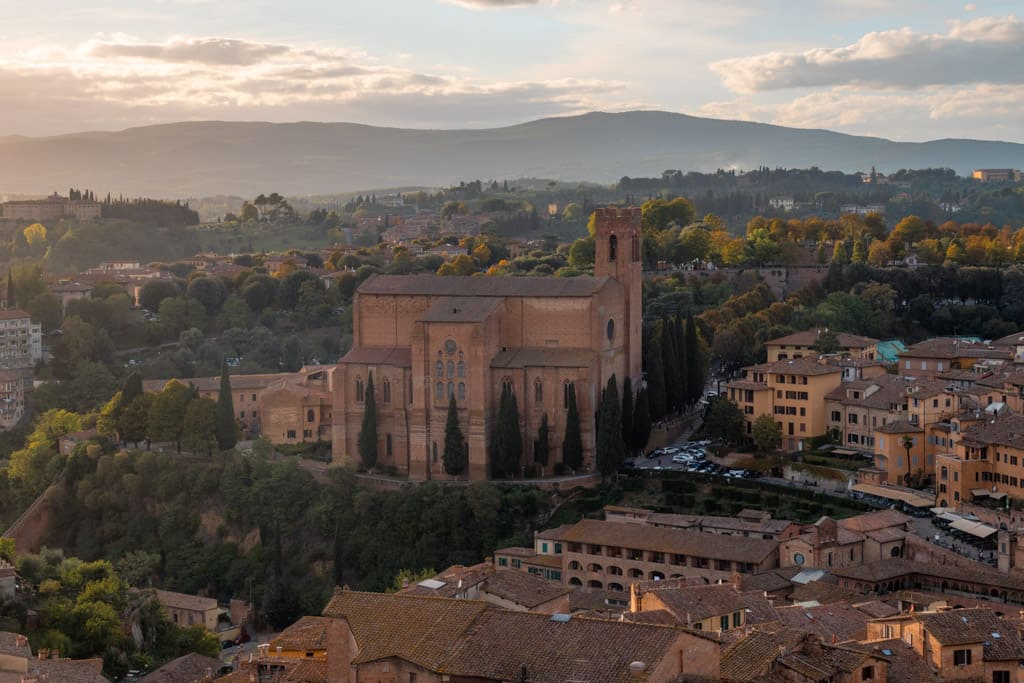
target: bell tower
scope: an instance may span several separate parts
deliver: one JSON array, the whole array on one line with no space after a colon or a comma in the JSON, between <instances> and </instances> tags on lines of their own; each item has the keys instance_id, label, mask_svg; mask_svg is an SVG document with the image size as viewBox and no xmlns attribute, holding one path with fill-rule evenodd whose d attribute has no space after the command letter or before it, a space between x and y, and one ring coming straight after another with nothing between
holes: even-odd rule
<instances>
[{"instance_id":1,"label":"bell tower","mask_svg":"<svg viewBox=\"0 0 1024 683\"><path fill-rule=\"evenodd\" d=\"M625 291L624 314L625 320L621 323L628 376L634 380L634 387L642 374L642 257L641 210L636 207L621 208L617 207L608 207L595 210L595 258L594 277L608 276L622 284Z\"/></svg>"}]
</instances>

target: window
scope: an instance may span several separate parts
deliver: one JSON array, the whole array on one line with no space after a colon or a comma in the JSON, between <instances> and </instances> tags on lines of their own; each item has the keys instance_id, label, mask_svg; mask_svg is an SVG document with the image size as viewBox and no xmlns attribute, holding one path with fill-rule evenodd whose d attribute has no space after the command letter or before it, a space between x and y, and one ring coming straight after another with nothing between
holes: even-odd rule
<instances>
[{"instance_id":1,"label":"window","mask_svg":"<svg viewBox=\"0 0 1024 683\"><path fill-rule=\"evenodd\" d=\"M615 261L617 256L617 238L615 235L611 235L608 242L609 248L609 252L608 261Z\"/></svg>"},{"instance_id":2,"label":"window","mask_svg":"<svg viewBox=\"0 0 1024 683\"><path fill-rule=\"evenodd\" d=\"M741 626L741 621L742 619L741 612L734 612L732 616L732 624L733 628L737 628Z\"/></svg>"},{"instance_id":3,"label":"window","mask_svg":"<svg viewBox=\"0 0 1024 683\"><path fill-rule=\"evenodd\" d=\"M508 377L504 377L502 381L502 390L503 392L507 390L510 393L514 393L514 389L512 379Z\"/></svg>"},{"instance_id":4,"label":"window","mask_svg":"<svg viewBox=\"0 0 1024 683\"><path fill-rule=\"evenodd\" d=\"M306 416L307 422L314 422L315 420L315 412L312 408L307 410L307 414Z\"/></svg>"},{"instance_id":5,"label":"window","mask_svg":"<svg viewBox=\"0 0 1024 683\"><path fill-rule=\"evenodd\" d=\"M640 241L638 236L634 234L631 238L632 261L637 262L641 261L640 248Z\"/></svg>"},{"instance_id":6,"label":"window","mask_svg":"<svg viewBox=\"0 0 1024 683\"><path fill-rule=\"evenodd\" d=\"M252 401L256 401L256 395L255 393L251 395L251 399Z\"/></svg>"},{"instance_id":7,"label":"window","mask_svg":"<svg viewBox=\"0 0 1024 683\"><path fill-rule=\"evenodd\" d=\"M961 649L953 651L954 665L957 666L967 666L971 664L971 649Z\"/></svg>"},{"instance_id":8,"label":"window","mask_svg":"<svg viewBox=\"0 0 1024 683\"><path fill-rule=\"evenodd\" d=\"M393 453L392 442L392 434L388 433L385 438L386 444L386 456L391 457Z\"/></svg>"},{"instance_id":9,"label":"window","mask_svg":"<svg viewBox=\"0 0 1024 683\"><path fill-rule=\"evenodd\" d=\"M611 341L614 339L615 325L613 319L609 318L607 322L606 329L606 334L609 341Z\"/></svg>"},{"instance_id":10,"label":"window","mask_svg":"<svg viewBox=\"0 0 1024 683\"><path fill-rule=\"evenodd\" d=\"M466 369L465 362L460 360L457 365L457 376L460 378L464 378L466 375Z\"/></svg>"},{"instance_id":11,"label":"window","mask_svg":"<svg viewBox=\"0 0 1024 683\"><path fill-rule=\"evenodd\" d=\"M245 411L240 411L239 417L241 418L245 418Z\"/></svg>"},{"instance_id":12,"label":"window","mask_svg":"<svg viewBox=\"0 0 1024 683\"><path fill-rule=\"evenodd\" d=\"M442 377L444 373L444 365L442 361L438 360L435 367L435 375L438 377Z\"/></svg>"},{"instance_id":13,"label":"window","mask_svg":"<svg viewBox=\"0 0 1024 683\"><path fill-rule=\"evenodd\" d=\"M288 429L286 433L286 437L289 439L293 439L296 438L296 430L292 429Z\"/></svg>"},{"instance_id":14,"label":"window","mask_svg":"<svg viewBox=\"0 0 1024 683\"><path fill-rule=\"evenodd\" d=\"M447 384L447 392L446 396L449 400L454 397L454 383L449 381Z\"/></svg>"},{"instance_id":15,"label":"window","mask_svg":"<svg viewBox=\"0 0 1024 683\"><path fill-rule=\"evenodd\" d=\"M543 385L540 379L536 378L534 384L534 403L538 405L543 404Z\"/></svg>"},{"instance_id":16,"label":"window","mask_svg":"<svg viewBox=\"0 0 1024 683\"><path fill-rule=\"evenodd\" d=\"M435 399L438 401L442 401L444 398L444 384L441 382L437 382L435 389Z\"/></svg>"},{"instance_id":17,"label":"window","mask_svg":"<svg viewBox=\"0 0 1024 683\"><path fill-rule=\"evenodd\" d=\"M992 683L1010 683L1011 679L1010 676L1010 672L1005 670L999 671L992 671Z\"/></svg>"},{"instance_id":18,"label":"window","mask_svg":"<svg viewBox=\"0 0 1024 683\"><path fill-rule=\"evenodd\" d=\"M720 629L724 631L729 629L730 620L728 615L722 615L720 618Z\"/></svg>"},{"instance_id":19,"label":"window","mask_svg":"<svg viewBox=\"0 0 1024 683\"><path fill-rule=\"evenodd\" d=\"M454 377L455 366L453 361L449 360L446 364L446 374L448 378Z\"/></svg>"},{"instance_id":20,"label":"window","mask_svg":"<svg viewBox=\"0 0 1024 683\"><path fill-rule=\"evenodd\" d=\"M417 674L413 672L409 672L408 677L408 683L417 683Z\"/></svg>"},{"instance_id":21,"label":"window","mask_svg":"<svg viewBox=\"0 0 1024 683\"><path fill-rule=\"evenodd\" d=\"M385 379L383 383L382 391L383 399L384 403L391 403L391 384L389 380Z\"/></svg>"},{"instance_id":22,"label":"window","mask_svg":"<svg viewBox=\"0 0 1024 683\"><path fill-rule=\"evenodd\" d=\"M541 544L542 553L547 554L548 552L548 547L549 549L548 543L545 542Z\"/></svg>"},{"instance_id":23,"label":"window","mask_svg":"<svg viewBox=\"0 0 1024 683\"><path fill-rule=\"evenodd\" d=\"M869 681L874 680L874 667L870 665L862 667L861 674L861 681Z\"/></svg>"},{"instance_id":24,"label":"window","mask_svg":"<svg viewBox=\"0 0 1024 683\"><path fill-rule=\"evenodd\" d=\"M361 378L357 378L355 383L356 395L356 401L360 403L364 401L364 386L363 382Z\"/></svg>"},{"instance_id":25,"label":"window","mask_svg":"<svg viewBox=\"0 0 1024 683\"><path fill-rule=\"evenodd\" d=\"M466 399L466 387L465 383L461 382L458 385L458 400L463 401Z\"/></svg>"},{"instance_id":26,"label":"window","mask_svg":"<svg viewBox=\"0 0 1024 683\"><path fill-rule=\"evenodd\" d=\"M554 545L554 550L555 554L561 554L562 552L562 544L557 542Z\"/></svg>"},{"instance_id":27,"label":"window","mask_svg":"<svg viewBox=\"0 0 1024 683\"><path fill-rule=\"evenodd\" d=\"M303 432L303 437L304 439L308 438L312 438L312 430L308 429L304 429Z\"/></svg>"},{"instance_id":28,"label":"window","mask_svg":"<svg viewBox=\"0 0 1024 683\"><path fill-rule=\"evenodd\" d=\"M563 407L566 411L569 407L570 395L574 393L574 386L570 381L566 380L563 384Z\"/></svg>"}]
</instances>

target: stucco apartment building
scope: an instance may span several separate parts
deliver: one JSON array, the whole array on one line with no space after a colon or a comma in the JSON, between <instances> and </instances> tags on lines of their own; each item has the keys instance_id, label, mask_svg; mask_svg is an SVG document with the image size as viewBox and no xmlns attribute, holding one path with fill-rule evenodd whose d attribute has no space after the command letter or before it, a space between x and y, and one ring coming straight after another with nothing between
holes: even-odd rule
<instances>
[{"instance_id":1,"label":"stucco apartment building","mask_svg":"<svg viewBox=\"0 0 1024 683\"><path fill-rule=\"evenodd\" d=\"M857 566L876 561L902 557L905 552L905 538L913 533L909 525L910 518L895 510L882 510L838 521L826 516L804 529L799 536L781 541L779 549L779 562L782 567L804 567L830 570L843 567Z\"/></svg>"},{"instance_id":2,"label":"stucco apartment building","mask_svg":"<svg viewBox=\"0 0 1024 683\"><path fill-rule=\"evenodd\" d=\"M821 354L813 347L818 343L821 333L825 330L818 329L799 332L783 337L764 342L768 363L773 363L780 360L807 358L816 358ZM836 334L840 354L862 359L875 360L878 340L867 337L840 332Z\"/></svg>"},{"instance_id":3,"label":"stucco apartment building","mask_svg":"<svg viewBox=\"0 0 1024 683\"><path fill-rule=\"evenodd\" d=\"M10 201L0 205L0 214L4 219L13 220L50 220L68 217L72 217L78 220L96 219L102 217L102 206L99 202L80 200L72 200L55 193L44 199Z\"/></svg>"},{"instance_id":4,"label":"stucco apartment building","mask_svg":"<svg viewBox=\"0 0 1024 683\"><path fill-rule=\"evenodd\" d=\"M42 360L42 340L41 325L32 321L30 314L18 309L5 309L0 311L0 367L7 368L33 367Z\"/></svg>"},{"instance_id":5,"label":"stucco apartment building","mask_svg":"<svg viewBox=\"0 0 1024 683\"><path fill-rule=\"evenodd\" d=\"M449 399L456 399L459 422L468 445L468 478L478 480L490 477L489 443L502 391L507 386L517 397L524 447L524 464L533 462L532 448L544 415L550 427L550 464L561 462L569 393L574 392L580 416L593 416L602 389L613 375L620 386L630 376L635 387L641 376L642 251L639 208L609 208L596 211L596 249L594 277L448 277L432 275L374 276L361 283L353 300L353 349L339 362L334 379L333 451L335 460L358 460L357 444L370 374L376 390L379 464L392 466L415 480L446 477L441 460ZM594 423L587 417L581 420L585 471L593 470Z\"/></svg>"},{"instance_id":6,"label":"stucco apartment building","mask_svg":"<svg viewBox=\"0 0 1024 683\"><path fill-rule=\"evenodd\" d=\"M168 591L156 590L156 598L162 608L166 611L171 622L182 629L195 625L200 625L212 632L217 632L218 618L222 611L215 599Z\"/></svg>"},{"instance_id":7,"label":"stucco apartment building","mask_svg":"<svg viewBox=\"0 0 1024 683\"><path fill-rule=\"evenodd\" d=\"M936 457L936 504L940 506L954 506L961 501L968 502L981 498L1001 500L1006 497L1024 500L1024 416L1006 411L1002 412L986 412L965 422L961 417L951 421L960 437L952 450Z\"/></svg>"},{"instance_id":8,"label":"stucco apartment building","mask_svg":"<svg viewBox=\"0 0 1024 683\"><path fill-rule=\"evenodd\" d=\"M898 374L923 378L936 376L952 370L966 370L978 365L994 367L1011 362L1014 356L1013 350L1007 345L998 345L954 337L941 337L923 341L913 345L898 354Z\"/></svg>"}]
</instances>

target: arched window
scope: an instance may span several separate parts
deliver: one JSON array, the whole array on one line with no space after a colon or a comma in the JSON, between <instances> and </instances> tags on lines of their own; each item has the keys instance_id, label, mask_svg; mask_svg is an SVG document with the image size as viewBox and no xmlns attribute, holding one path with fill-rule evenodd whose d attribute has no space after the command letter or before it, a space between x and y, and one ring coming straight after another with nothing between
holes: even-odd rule
<instances>
[{"instance_id":1,"label":"arched window","mask_svg":"<svg viewBox=\"0 0 1024 683\"><path fill-rule=\"evenodd\" d=\"M616 583L611 583L607 585L609 590L617 592L621 592L624 591L622 584Z\"/></svg>"},{"instance_id":2,"label":"arched window","mask_svg":"<svg viewBox=\"0 0 1024 683\"><path fill-rule=\"evenodd\" d=\"M636 568L631 568L629 571L629 576L632 578L638 578L643 579L643 570Z\"/></svg>"},{"instance_id":3,"label":"arched window","mask_svg":"<svg viewBox=\"0 0 1024 683\"><path fill-rule=\"evenodd\" d=\"M578 587L582 586L582 582L579 578L575 577L573 577L569 579L569 585L572 586Z\"/></svg>"},{"instance_id":4,"label":"arched window","mask_svg":"<svg viewBox=\"0 0 1024 683\"><path fill-rule=\"evenodd\" d=\"M640 244L639 235L633 234L631 240L632 261L637 262L641 260L640 248Z\"/></svg>"},{"instance_id":5,"label":"arched window","mask_svg":"<svg viewBox=\"0 0 1024 683\"><path fill-rule=\"evenodd\" d=\"M502 379L502 388L503 392L507 390L511 393L514 393L514 389L512 380L509 376Z\"/></svg>"},{"instance_id":6,"label":"arched window","mask_svg":"<svg viewBox=\"0 0 1024 683\"><path fill-rule=\"evenodd\" d=\"M458 386L458 401L462 401L466 400L466 386L464 382L460 382Z\"/></svg>"},{"instance_id":7,"label":"arched window","mask_svg":"<svg viewBox=\"0 0 1024 683\"><path fill-rule=\"evenodd\" d=\"M437 382L435 392L435 398L438 402L444 400L444 384L441 382Z\"/></svg>"},{"instance_id":8,"label":"arched window","mask_svg":"<svg viewBox=\"0 0 1024 683\"><path fill-rule=\"evenodd\" d=\"M454 395L454 386L453 382L448 382L447 385L447 393L446 395L448 399L451 399Z\"/></svg>"},{"instance_id":9,"label":"arched window","mask_svg":"<svg viewBox=\"0 0 1024 683\"><path fill-rule=\"evenodd\" d=\"M569 569L572 570L577 571L581 569L582 569L582 565L578 561L574 560L569 563Z\"/></svg>"},{"instance_id":10,"label":"arched window","mask_svg":"<svg viewBox=\"0 0 1024 683\"><path fill-rule=\"evenodd\" d=\"M460 360L457 366L457 376L460 378L465 378L466 374L466 369L465 362Z\"/></svg>"},{"instance_id":11,"label":"arched window","mask_svg":"<svg viewBox=\"0 0 1024 683\"><path fill-rule=\"evenodd\" d=\"M437 377L443 377L444 369L444 365L442 361L438 360L435 367L435 373Z\"/></svg>"},{"instance_id":12,"label":"arched window","mask_svg":"<svg viewBox=\"0 0 1024 683\"><path fill-rule=\"evenodd\" d=\"M570 395L574 393L574 388L573 383L566 379L563 384L563 409L568 410L570 399Z\"/></svg>"},{"instance_id":13,"label":"arched window","mask_svg":"<svg viewBox=\"0 0 1024 683\"><path fill-rule=\"evenodd\" d=\"M593 563L588 566L588 569L590 572L599 573L603 571L603 567L599 564Z\"/></svg>"},{"instance_id":14,"label":"arched window","mask_svg":"<svg viewBox=\"0 0 1024 683\"><path fill-rule=\"evenodd\" d=\"M540 378L536 378L534 384L534 400L535 404L539 405L543 403L543 384Z\"/></svg>"},{"instance_id":15,"label":"arched window","mask_svg":"<svg viewBox=\"0 0 1024 683\"><path fill-rule=\"evenodd\" d=\"M385 379L383 383L382 394L384 403L391 403L391 385L389 380Z\"/></svg>"},{"instance_id":16,"label":"arched window","mask_svg":"<svg viewBox=\"0 0 1024 683\"><path fill-rule=\"evenodd\" d=\"M649 575L650 580L664 580L665 576L662 572L652 571Z\"/></svg>"},{"instance_id":17,"label":"arched window","mask_svg":"<svg viewBox=\"0 0 1024 683\"><path fill-rule=\"evenodd\" d=\"M454 377L454 365L453 361L449 360L446 365L446 373L448 378Z\"/></svg>"},{"instance_id":18,"label":"arched window","mask_svg":"<svg viewBox=\"0 0 1024 683\"><path fill-rule=\"evenodd\" d=\"M615 324L613 319L609 318L607 322L606 329L606 334L607 338L610 342L614 340L615 328Z\"/></svg>"},{"instance_id":19,"label":"arched window","mask_svg":"<svg viewBox=\"0 0 1024 683\"><path fill-rule=\"evenodd\" d=\"M602 589L603 585L601 581L595 580L590 580L588 583L588 587L592 589Z\"/></svg>"},{"instance_id":20,"label":"arched window","mask_svg":"<svg viewBox=\"0 0 1024 683\"><path fill-rule=\"evenodd\" d=\"M608 261L615 261L617 256L617 238L614 234L609 237L608 247L609 245L609 252Z\"/></svg>"},{"instance_id":21,"label":"arched window","mask_svg":"<svg viewBox=\"0 0 1024 683\"><path fill-rule=\"evenodd\" d=\"M607 568L607 572L611 575L618 576L622 576L623 572L621 568L617 566L612 565Z\"/></svg>"},{"instance_id":22,"label":"arched window","mask_svg":"<svg viewBox=\"0 0 1024 683\"><path fill-rule=\"evenodd\" d=\"M315 421L315 411L312 409L308 409L307 412L307 422L311 423Z\"/></svg>"},{"instance_id":23,"label":"arched window","mask_svg":"<svg viewBox=\"0 0 1024 683\"><path fill-rule=\"evenodd\" d=\"M363 382L361 378L357 378L355 382L356 397L356 401L360 403L364 401L364 386Z\"/></svg>"}]
</instances>

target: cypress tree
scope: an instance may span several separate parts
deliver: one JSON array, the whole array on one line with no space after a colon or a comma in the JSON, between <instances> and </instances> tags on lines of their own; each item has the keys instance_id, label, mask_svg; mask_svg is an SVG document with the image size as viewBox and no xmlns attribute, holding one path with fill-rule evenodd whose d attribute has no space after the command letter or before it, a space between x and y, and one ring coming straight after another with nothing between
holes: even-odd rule
<instances>
[{"instance_id":1,"label":"cypress tree","mask_svg":"<svg viewBox=\"0 0 1024 683\"><path fill-rule=\"evenodd\" d=\"M653 420L660 420L667 414L667 401L665 385L665 376L660 345L657 339L652 338L648 340L645 356L645 361L650 414Z\"/></svg>"},{"instance_id":2,"label":"cypress tree","mask_svg":"<svg viewBox=\"0 0 1024 683\"><path fill-rule=\"evenodd\" d=\"M365 390L364 405L364 413L358 440L358 452L363 465L366 469L370 470L376 465L378 445L377 422L376 407L372 372L370 372Z\"/></svg>"},{"instance_id":3,"label":"cypress tree","mask_svg":"<svg viewBox=\"0 0 1024 683\"><path fill-rule=\"evenodd\" d=\"M634 452L639 452L644 450L649 439L652 427L652 423L650 410L649 395L646 387L642 387L638 393L636 401L635 414L633 424L633 429L630 440L631 447Z\"/></svg>"},{"instance_id":4,"label":"cypress tree","mask_svg":"<svg viewBox=\"0 0 1024 683\"><path fill-rule=\"evenodd\" d=\"M687 386L689 393L689 404L695 404L702 396L706 379L706 373L704 365L701 360L700 348L696 324L692 314L688 314L686 322L686 333L687 379Z\"/></svg>"},{"instance_id":5,"label":"cypress tree","mask_svg":"<svg viewBox=\"0 0 1024 683\"><path fill-rule=\"evenodd\" d=\"M7 286L7 306L10 310L17 307L12 269L8 271Z\"/></svg>"},{"instance_id":6,"label":"cypress tree","mask_svg":"<svg viewBox=\"0 0 1024 683\"><path fill-rule=\"evenodd\" d=\"M583 462L583 450L580 421L574 384L568 384L568 404L566 420L566 430L562 448L563 463L574 471L581 469Z\"/></svg>"},{"instance_id":7,"label":"cypress tree","mask_svg":"<svg viewBox=\"0 0 1024 683\"><path fill-rule=\"evenodd\" d=\"M624 381L622 402L621 407L621 438L629 450L632 450L632 438L634 415L634 403L632 389L631 378L627 376Z\"/></svg>"},{"instance_id":8,"label":"cypress tree","mask_svg":"<svg viewBox=\"0 0 1024 683\"><path fill-rule=\"evenodd\" d=\"M549 461L550 439L550 430L546 411L542 416L537 438L534 448L534 462L542 466L547 466Z\"/></svg>"},{"instance_id":9,"label":"cypress tree","mask_svg":"<svg viewBox=\"0 0 1024 683\"><path fill-rule=\"evenodd\" d=\"M222 369L217 402L216 421L216 439L218 447L222 450L227 450L234 447L237 442L237 431L232 391L226 361L222 361Z\"/></svg>"},{"instance_id":10,"label":"cypress tree","mask_svg":"<svg viewBox=\"0 0 1024 683\"><path fill-rule=\"evenodd\" d=\"M463 473L467 466L466 448L462 431L459 424L456 400L454 395L450 397L445 428L445 434L443 460L444 471L451 476L457 476Z\"/></svg>"},{"instance_id":11,"label":"cypress tree","mask_svg":"<svg viewBox=\"0 0 1024 683\"><path fill-rule=\"evenodd\" d=\"M678 356L680 384L679 394L681 399L679 408L682 409L689 405L690 401L689 372L689 350L683 324L683 319L678 316L673 318L671 323L674 334L674 339Z\"/></svg>"},{"instance_id":12,"label":"cypress tree","mask_svg":"<svg viewBox=\"0 0 1024 683\"><path fill-rule=\"evenodd\" d=\"M680 381L679 355L674 342L674 335L671 330L668 319L663 319L659 322L661 326L660 337L660 348L661 352L666 401L666 413L678 411L682 406L682 399Z\"/></svg>"},{"instance_id":13,"label":"cypress tree","mask_svg":"<svg viewBox=\"0 0 1024 683\"><path fill-rule=\"evenodd\" d=\"M603 395L600 413L600 419L597 434L596 455L597 465L603 476L608 476L615 473L621 464L625 448L622 440L621 421L621 407L616 378L614 373L609 379Z\"/></svg>"},{"instance_id":14,"label":"cypress tree","mask_svg":"<svg viewBox=\"0 0 1024 683\"><path fill-rule=\"evenodd\" d=\"M143 393L142 375L138 371L134 371L126 377L122 391L122 401L125 406Z\"/></svg>"},{"instance_id":15,"label":"cypress tree","mask_svg":"<svg viewBox=\"0 0 1024 683\"><path fill-rule=\"evenodd\" d=\"M514 477L517 472L522 456L522 438L519 429L519 420L517 404L514 394L509 386L504 385L502 391L496 423L494 437L492 441L492 473L496 478L507 477Z\"/></svg>"}]
</instances>

